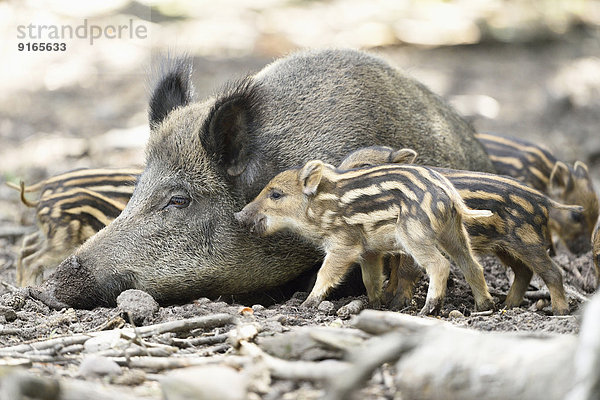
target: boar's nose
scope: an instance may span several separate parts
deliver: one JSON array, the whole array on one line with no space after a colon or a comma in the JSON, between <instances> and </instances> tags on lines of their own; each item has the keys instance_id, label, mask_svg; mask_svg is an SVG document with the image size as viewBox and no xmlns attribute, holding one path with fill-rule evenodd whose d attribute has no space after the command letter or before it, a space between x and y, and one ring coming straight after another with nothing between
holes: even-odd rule
<instances>
[{"instance_id":1,"label":"boar's nose","mask_svg":"<svg viewBox=\"0 0 600 400\"><path fill-rule=\"evenodd\" d=\"M41 287L36 297L39 297L42 302L53 308L57 308L66 304L75 308L79 308L90 309L98 305L106 305L102 295L102 289L89 269L75 256L70 256L61 263L55 271Z\"/></svg>"}]
</instances>

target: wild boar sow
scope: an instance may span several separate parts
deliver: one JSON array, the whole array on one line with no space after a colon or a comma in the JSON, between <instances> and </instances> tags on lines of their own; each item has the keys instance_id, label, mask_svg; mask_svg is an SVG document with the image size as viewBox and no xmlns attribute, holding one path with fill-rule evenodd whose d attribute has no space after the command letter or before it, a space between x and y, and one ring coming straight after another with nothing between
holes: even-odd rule
<instances>
[{"instance_id":1,"label":"wild boar sow","mask_svg":"<svg viewBox=\"0 0 600 400\"><path fill-rule=\"evenodd\" d=\"M58 267L38 293L46 300L81 308L113 304L118 294L129 287L144 290L161 302L182 301L196 297L247 293L281 285L319 264L322 256L313 245L284 234L267 238L256 237L240 227L233 215L258 194L261 188L278 172L316 158L336 164L352 150L374 144L413 148L419 152L422 163L440 166L493 172L493 166L469 125L438 97L382 60L363 52L348 50L323 50L297 53L274 62L256 74L226 87L214 96L200 102L193 101L190 60L177 60L166 63L151 96L149 114L152 133L146 151L146 165L128 205L116 220L89 240Z\"/></svg>"}]
</instances>

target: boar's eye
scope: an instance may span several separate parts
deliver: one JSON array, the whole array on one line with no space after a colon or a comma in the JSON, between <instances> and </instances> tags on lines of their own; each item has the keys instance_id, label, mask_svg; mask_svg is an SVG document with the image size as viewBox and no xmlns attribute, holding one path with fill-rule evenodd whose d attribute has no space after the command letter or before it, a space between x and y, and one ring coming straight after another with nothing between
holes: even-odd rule
<instances>
[{"instance_id":1,"label":"boar's eye","mask_svg":"<svg viewBox=\"0 0 600 400\"><path fill-rule=\"evenodd\" d=\"M277 200L283 197L283 193L279 191L275 190L270 193L270 198L274 200Z\"/></svg>"},{"instance_id":2,"label":"boar's eye","mask_svg":"<svg viewBox=\"0 0 600 400\"><path fill-rule=\"evenodd\" d=\"M165 207L165 209L172 208L183 208L187 207L190 203L190 199L186 197L182 196L175 196L171 197L168 203Z\"/></svg>"}]
</instances>

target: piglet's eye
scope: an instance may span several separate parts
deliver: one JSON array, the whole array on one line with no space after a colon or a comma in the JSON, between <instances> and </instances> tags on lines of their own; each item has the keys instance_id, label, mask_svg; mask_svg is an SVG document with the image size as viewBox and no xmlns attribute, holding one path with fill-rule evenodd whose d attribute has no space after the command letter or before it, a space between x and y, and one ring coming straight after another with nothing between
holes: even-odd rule
<instances>
[{"instance_id":1,"label":"piglet's eye","mask_svg":"<svg viewBox=\"0 0 600 400\"><path fill-rule=\"evenodd\" d=\"M583 219L583 214L579 212L571 212L571 220L578 223L583 222L584 218Z\"/></svg>"},{"instance_id":2,"label":"piglet's eye","mask_svg":"<svg viewBox=\"0 0 600 400\"><path fill-rule=\"evenodd\" d=\"M277 191L272 191L270 195L270 198L274 200L277 200L284 196L283 195L281 192Z\"/></svg>"},{"instance_id":3,"label":"piglet's eye","mask_svg":"<svg viewBox=\"0 0 600 400\"><path fill-rule=\"evenodd\" d=\"M172 208L186 208L190 203L190 199L186 197L182 196L174 196L172 197L171 197L168 203L165 208L165 209Z\"/></svg>"}]
</instances>

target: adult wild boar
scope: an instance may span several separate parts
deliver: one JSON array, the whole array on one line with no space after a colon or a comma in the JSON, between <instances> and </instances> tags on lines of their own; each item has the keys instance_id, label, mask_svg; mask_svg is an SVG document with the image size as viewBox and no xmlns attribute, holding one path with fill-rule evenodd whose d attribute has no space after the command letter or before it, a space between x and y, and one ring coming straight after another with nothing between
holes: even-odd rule
<instances>
[{"instance_id":1,"label":"adult wild boar","mask_svg":"<svg viewBox=\"0 0 600 400\"><path fill-rule=\"evenodd\" d=\"M441 99L426 88L377 57L355 50L319 50L300 52L274 62L256 74L229 86L214 96L200 102L192 101L191 66L189 60L175 60L166 64L151 96L149 111L151 135L146 151L146 165L128 205L116 220L89 240L59 266L38 294L46 300L81 308L114 304L118 294L129 287L144 290L163 303L187 300L195 297L247 293L281 285L318 264L322 256L309 244L287 234L264 238L252 236L235 221L234 216L278 172L316 158L337 165L347 153L364 146L383 145L414 148L420 155L420 162L444 167L493 171L492 164L467 123Z\"/></svg>"}]
</instances>

